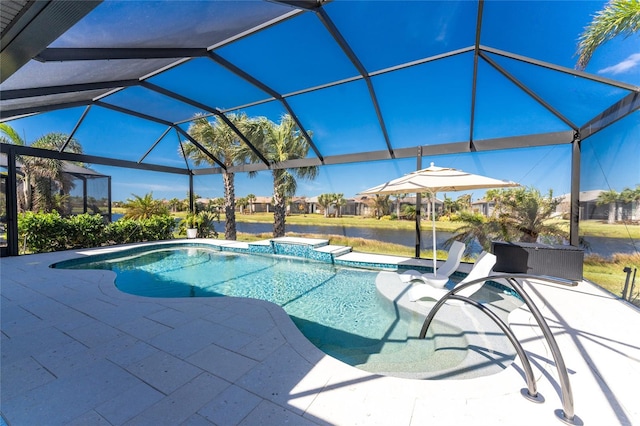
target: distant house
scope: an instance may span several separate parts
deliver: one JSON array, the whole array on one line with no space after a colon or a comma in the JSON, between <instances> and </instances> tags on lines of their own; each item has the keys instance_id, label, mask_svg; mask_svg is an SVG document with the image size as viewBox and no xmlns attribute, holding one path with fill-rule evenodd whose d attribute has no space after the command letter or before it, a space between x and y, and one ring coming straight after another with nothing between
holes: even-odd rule
<instances>
[{"instance_id":1,"label":"distant house","mask_svg":"<svg viewBox=\"0 0 640 426\"><path fill-rule=\"evenodd\" d=\"M348 200L347 210L346 214L365 216L373 216L375 212L374 202L375 196L368 196L364 195ZM391 204L390 209L390 213L396 213L399 207L400 214L401 216L406 205L416 206L417 201L415 196L408 196L403 198L397 199L394 197L390 197ZM424 216L430 215L431 209L431 204L428 198L422 196L421 201L421 215ZM443 211L443 201L436 198L435 203L435 207L437 214Z\"/></svg>"},{"instance_id":2,"label":"distant house","mask_svg":"<svg viewBox=\"0 0 640 426\"><path fill-rule=\"evenodd\" d=\"M341 207L341 214L352 216L372 216L376 213L373 202L374 196L368 196L364 195L346 199L346 204ZM293 197L288 201L287 208L287 214L324 214L324 208L318 204L318 196L312 197ZM272 197L267 197L257 196L253 203L253 212L272 212ZM431 204L428 198L422 196L421 203L421 214L423 217L430 216L431 208ZM400 204L401 213L406 205L416 206L416 196L410 197L408 196L399 200ZM444 204L442 200L436 198L435 203L436 213L442 213ZM393 197L391 197L390 213L395 213L397 210L397 200ZM330 205L326 215L331 216L335 215L335 207ZM251 206L247 206L248 211ZM199 199L198 202L204 201Z\"/></svg>"},{"instance_id":3,"label":"distant house","mask_svg":"<svg viewBox=\"0 0 640 426\"><path fill-rule=\"evenodd\" d=\"M272 197L256 196L256 197L252 204L253 212L272 212L273 208Z\"/></svg>"},{"instance_id":4,"label":"distant house","mask_svg":"<svg viewBox=\"0 0 640 426\"><path fill-rule=\"evenodd\" d=\"M472 211L479 213L487 217L494 213L495 206L495 201L489 201L484 199L480 199L471 203Z\"/></svg>"},{"instance_id":5,"label":"distant house","mask_svg":"<svg viewBox=\"0 0 640 426\"><path fill-rule=\"evenodd\" d=\"M287 207L287 214L307 214L309 211L309 202L307 197L292 197L289 201Z\"/></svg>"},{"instance_id":6,"label":"distant house","mask_svg":"<svg viewBox=\"0 0 640 426\"><path fill-rule=\"evenodd\" d=\"M579 220L608 220L609 204L598 205L597 200L599 196L605 190L591 190L589 191L583 191L579 193ZM560 196L561 202L557 207L556 211L563 216L570 214L570 194L565 194Z\"/></svg>"}]
</instances>

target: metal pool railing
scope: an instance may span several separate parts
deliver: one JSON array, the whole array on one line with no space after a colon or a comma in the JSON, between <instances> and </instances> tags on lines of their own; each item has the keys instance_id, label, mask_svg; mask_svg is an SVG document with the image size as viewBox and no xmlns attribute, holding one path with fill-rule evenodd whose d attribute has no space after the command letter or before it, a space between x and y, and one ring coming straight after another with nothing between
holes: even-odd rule
<instances>
[{"instance_id":1,"label":"metal pool railing","mask_svg":"<svg viewBox=\"0 0 640 426\"><path fill-rule=\"evenodd\" d=\"M558 373L561 391L562 403L562 409L554 411L556 415L563 422L573 425L581 425L582 421L575 415L573 397L567 370L565 363L558 345L549 326L532 299L524 289L518 280L531 279L569 286L577 286L576 282L560 278L525 274L497 274L467 282L457 286L437 301L425 319L419 337L424 339L432 321L440 308L444 305L447 300L457 300L469 304L484 313L498 325L515 347L518 356L522 362L528 389L522 389L521 394L529 400L540 403L544 402L544 398L538 393L530 364L525 352L517 338L506 323L485 306L470 298L456 294L463 289L475 284L490 280L505 279L527 306L538 324L551 351Z\"/></svg>"}]
</instances>

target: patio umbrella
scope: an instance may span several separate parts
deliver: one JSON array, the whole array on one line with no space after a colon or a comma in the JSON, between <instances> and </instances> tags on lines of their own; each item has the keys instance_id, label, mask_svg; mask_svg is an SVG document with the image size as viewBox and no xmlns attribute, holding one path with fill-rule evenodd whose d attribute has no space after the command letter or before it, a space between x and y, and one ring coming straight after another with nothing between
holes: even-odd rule
<instances>
[{"instance_id":1,"label":"patio umbrella","mask_svg":"<svg viewBox=\"0 0 640 426\"><path fill-rule=\"evenodd\" d=\"M516 183L473 174L451 168L436 167L432 161L430 167L416 171L382 184L360 192L361 195L384 194L420 193L427 192L431 194L432 229L433 243L433 269L436 270L436 241L435 218L435 203L436 193L447 191L451 192L501 187L509 187L520 186ZM419 216L415 220L420 221Z\"/></svg>"}]
</instances>

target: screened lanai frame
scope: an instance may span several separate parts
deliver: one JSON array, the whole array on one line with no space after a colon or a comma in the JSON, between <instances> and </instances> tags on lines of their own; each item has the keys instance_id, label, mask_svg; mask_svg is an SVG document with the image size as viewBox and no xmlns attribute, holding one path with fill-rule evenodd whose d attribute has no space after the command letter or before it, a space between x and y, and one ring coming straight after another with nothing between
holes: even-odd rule
<instances>
[{"instance_id":1,"label":"screened lanai frame","mask_svg":"<svg viewBox=\"0 0 640 426\"><path fill-rule=\"evenodd\" d=\"M188 176L193 195L193 176L224 173L224 162L207 152L215 167L196 167L186 159L183 166L146 162L166 139L188 140L206 152L186 131L195 111L217 117L233 127L227 115L237 111L267 108L292 115L310 147L309 157L272 165L238 129L234 130L262 161L228 168L236 172L374 161L462 153L565 144L571 144L571 245L578 245L578 203L581 141L640 109L640 90L637 85L578 71L547 53L529 56L526 49L509 45L510 39L490 17L496 8L512 7L517 22L544 18L518 10L539 7L528 2L426 2L268 1L228 2L208 1L195 2L54 2L18 3L14 19L2 26L2 68L0 72L0 117L3 121L66 108L85 108L70 134L72 138L95 109L114 111L159 124L158 139L134 154L104 155L82 155L1 144L0 149L11 159L18 155L33 155L88 163L170 173ZM491 82L500 80L541 109L535 120L519 123L514 119L514 134L494 134L478 106L494 89L482 84L489 78ZM432 130L427 138L418 140L407 136L405 126L389 119L388 109L401 107L390 102L390 95L400 92L413 103L423 102L419 95L438 96L448 120L420 116L416 111L408 118L429 123L411 130ZM329 142L307 130L331 126L331 114L341 115L339 97L320 98L333 90L353 100L354 125L366 143L353 145L341 144L338 136ZM186 66L223 79L214 98L203 95L196 84L180 85L179 74ZM285 43L297 54L292 73L282 76L276 63L268 62L264 47ZM574 88L564 99L527 77L532 71L560 76ZM428 74L437 67L449 68L467 77L462 84L434 82L427 78L412 86L405 83ZM403 6L403 24L420 25L420 38L402 37L387 11ZM438 21L442 15L453 16L448 23L460 37L452 41L440 40ZM409 45L410 49L394 49L394 42ZM327 51L314 50L315 41L327 47ZM512 107L506 94L505 110ZM324 110L307 109L308 104ZM570 96L577 100L567 105Z\"/></svg>"}]
</instances>

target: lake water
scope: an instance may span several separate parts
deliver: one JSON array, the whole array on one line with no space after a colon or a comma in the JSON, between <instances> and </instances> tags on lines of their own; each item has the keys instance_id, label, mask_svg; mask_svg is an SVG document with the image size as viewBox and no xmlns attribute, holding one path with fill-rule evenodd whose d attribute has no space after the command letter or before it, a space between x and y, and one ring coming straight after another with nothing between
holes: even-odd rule
<instances>
[{"instance_id":1,"label":"lake water","mask_svg":"<svg viewBox=\"0 0 640 426\"><path fill-rule=\"evenodd\" d=\"M286 232L332 235L340 235L348 237L369 239L398 244L411 248L415 248L415 232L411 230L395 230L371 228L332 226L300 225L286 224ZM633 253L640 249L640 241L636 240L604 237L586 237L591 248L586 252L596 254L607 258L614 253ZM274 230L272 223L247 223L237 222L237 232L256 234L263 233L270 233ZM432 239L430 224L423 224L421 236L421 250L431 249ZM441 248L446 240L452 237L454 233L446 232L436 232L437 247ZM216 224L216 229L219 233L224 234L224 223ZM476 243L472 248L472 253L480 253L481 247ZM112 220L117 220L123 216L120 214L112 214Z\"/></svg>"},{"instance_id":2,"label":"lake water","mask_svg":"<svg viewBox=\"0 0 640 426\"><path fill-rule=\"evenodd\" d=\"M415 247L415 230L396 230L354 227L299 225L289 224L285 226L287 232L332 235L340 235L348 237L362 238L398 244L408 247ZM624 239L601 237L588 237L587 241L591 246L587 253L597 254L604 257L608 257L615 253L632 253L636 251L633 241L629 239ZM250 233L270 233L274 229L271 223L237 223L237 232ZM421 234L421 250L432 249L432 235L431 228L423 226ZM437 248L441 248L446 240L452 237L454 233L441 231L436 233ZM482 249L479 244L474 244L471 248L471 253L479 253ZM224 226L221 222L219 231L224 232ZM640 248L640 241L636 240L635 246Z\"/></svg>"}]
</instances>

